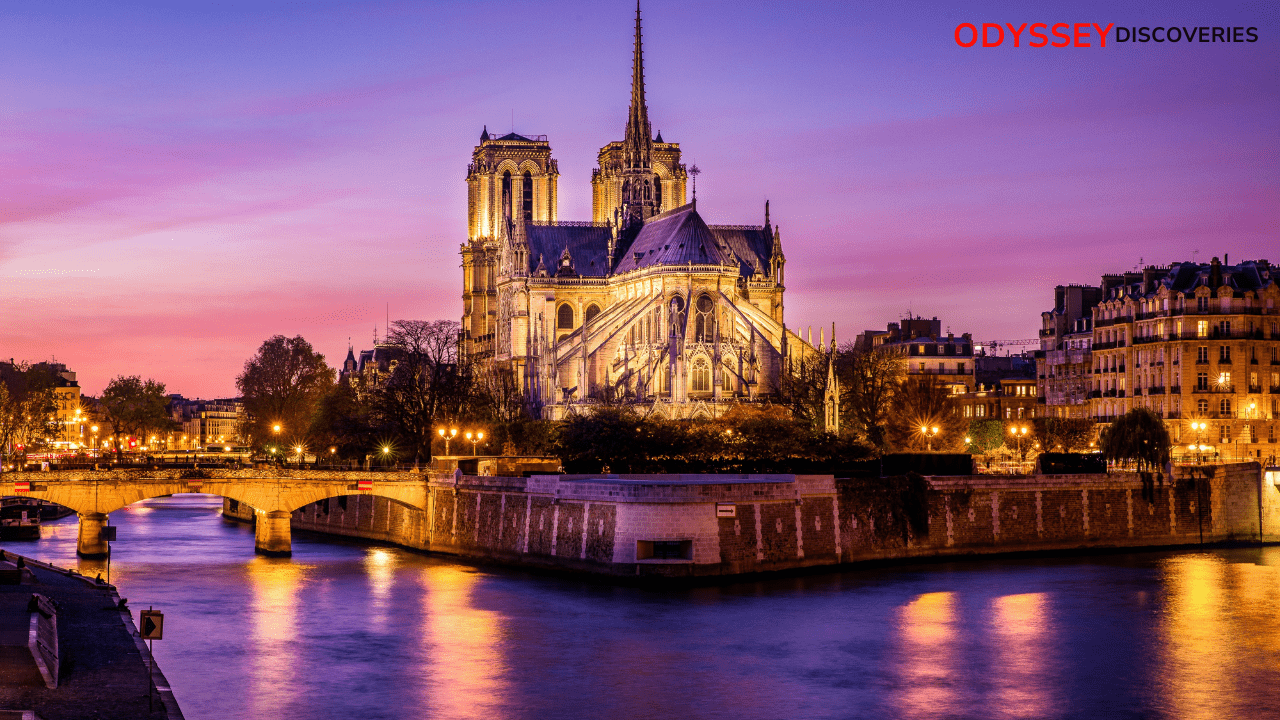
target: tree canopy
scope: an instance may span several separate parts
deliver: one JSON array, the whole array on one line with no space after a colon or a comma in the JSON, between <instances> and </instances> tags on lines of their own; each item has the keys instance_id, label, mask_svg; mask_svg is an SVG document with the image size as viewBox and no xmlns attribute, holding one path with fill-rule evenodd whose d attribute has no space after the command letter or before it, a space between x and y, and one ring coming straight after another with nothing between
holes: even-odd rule
<instances>
[{"instance_id":1,"label":"tree canopy","mask_svg":"<svg viewBox=\"0 0 1280 720\"><path fill-rule=\"evenodd\" d=\"M276 335L264 342L252 358L246 361L243 372L237 377L236 384L243 398L244 418L241 429L241 437L253 447L261 448L279 439L290 444L307 442L322 398L334 387L336 374L326 363L323 355L314 351L310 343L300 336L292 338ZM274 429L277 424L281 429L278 434Z\"/></svg>"},{"instance_id":2,"label":"tree canopy","mask_svg":"<svg viewBox=\"0 0 1280 720\"><path fill-rule=\"evenodd\" d=\"M1135 463L1139 470L1157 470L1169 462L1171 450L1170 436L1160 417L1148 408L1137 407L1124 414L1103 431L1101 438L1101 448L1104 456L1109 462L1125 464Z\"/></svg>"},{"instance_id":3,"label":"tree canopy","mask_svg":"<svg viewBox=\"0 0 1280 720\"><path fill-rule=\"evenodd\" d=\"M41 449L48 437L52 436L56 428L54 417L57 410L57 402L52 379L49 374L25 363L5 363L0 366L0 466L5 457L24 460L27 453Z\"/></svg>"},{"instance_id":4,"label":"tree canopy","mask_svg":"<svg viewBox=\"0 0 1280 720\"><path fill-rule=\"evenodd\" d=\"M104 417L111 426L118 460L122 457L121 435L137 437L142 444L151 432L167 432L177 427L169 415L165 384L151 379L144 381L138 376L118 376L110 382L104 390L100 400Z\"/></svg>"}]
</instances>

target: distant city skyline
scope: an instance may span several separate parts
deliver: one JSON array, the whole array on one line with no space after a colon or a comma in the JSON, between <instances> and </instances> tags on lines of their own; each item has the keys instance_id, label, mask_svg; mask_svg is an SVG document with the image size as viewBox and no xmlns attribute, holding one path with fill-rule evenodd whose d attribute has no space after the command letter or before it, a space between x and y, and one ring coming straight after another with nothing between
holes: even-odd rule
<instances>
[{"instance_id":1,"label":"distant city skyline","mask_svg":"<svg viewBox=\"0 0 1280 720\"><path fill-rule=\"evenodd\" d=\"M153 377L186 397L230 397L244 361L272 334L303 335L337 367L351 344L367 348L389 318L460 318L459 244L466 240L466 165L482 128L547 135L560 168L560 218L590 218L590 175L599 146L622 137L628 100L634 3L233 3L207 7L142 2L107 6L50 4L8 9L0 69L0 358L64 361L91 395L120 373ZM913 312L985 341L1035 337L1057 284L1090 283L1119 268L1221 257L1280 260L1277 154L1280 150L1279 23L1259 5L1111 4L850 7L840 3L740 4L644 0L647 95L652 125L699 167L698 210L711 222L763 221L767 199L787 255L787 325L836 327L842 341ZM1258 27L1256 44L1108 44L1108 48L962 48L953 31L965 22L1080 22Z\"/></svg>"}]
</instances>

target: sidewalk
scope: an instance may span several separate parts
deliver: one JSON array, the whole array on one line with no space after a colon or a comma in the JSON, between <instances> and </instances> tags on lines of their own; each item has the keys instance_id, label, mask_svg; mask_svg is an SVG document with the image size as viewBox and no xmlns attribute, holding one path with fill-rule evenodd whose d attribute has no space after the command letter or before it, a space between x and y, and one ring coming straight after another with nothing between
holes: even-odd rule
<instances>
[{"instance_id":1,"label":"sidewalk","mask_svg":"<svg viewBox=\"0 0 1280 720\"><path fill-rule=\"evenodd\" d=\"M25 559L36 580L34 584L0 586L0 596L19 595L26 597L36 591L54 600L57 606L57 623L61 672L57 689L48 689L42 686L7 686L0 678L0 711L33 710L43 720L89 720L181 720L182 716L162 674L156 670L152 681L164 691L155 693L152 708L148 710L148 655L128 610L117 609L118 596L113 588L44 564ZM7 551L6 556L12 561L14 554Z\"/></svg>"}]
</instances>

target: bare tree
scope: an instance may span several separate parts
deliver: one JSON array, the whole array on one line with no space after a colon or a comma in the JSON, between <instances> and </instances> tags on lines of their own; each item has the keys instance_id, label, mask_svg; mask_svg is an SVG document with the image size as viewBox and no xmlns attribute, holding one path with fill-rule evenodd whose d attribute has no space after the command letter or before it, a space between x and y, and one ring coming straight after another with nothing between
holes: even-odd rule
<instances>
[{"instance_id":1,"label":"bare tree","mask_svg":"<svg viewBox=\"0 0 1280 720\"><path fill-rule=\"evenodd\" d=\"M969 423L957 413L954 398L949 387L944 385L933 375L910 377L904 381L896 396L889 424L889 439L895 449L936 450L957 449L961 448Z\"/></svg>"},{"instance_id":2,"label":"bare tree","mask_svg":"<svg viewBox=\"0 0 1280 720\"><path fill-rule=\"evenodd\" d=\"M899 350L880 348L869 350L857 350L849 343L840 348L837 364L842 390L841 402L844 415L851 423L854 429L871 445L882 452L888 448L886 429L891 418L895 398L900 391L906 372L905 355Z\"/></svg>"},{"instance_id":3,"label":"bare tree","mask_svg":"<svg viewBox=\"0 0 1280 720\"><path fill-rule=\"evenodd\" d=\"M395 435L404 446L402 457L412 456L415 463L429 459L432 434L437 422L456 420L470 407L474 394L474 383L468 369L459 365L457 355L457 340L461 323L448 320L425 321L415 320L400 320L392 323L387 341L396 348L395 360L385 383L372 391L374 410L382 425Z\"/></svg>"}]
</instances>

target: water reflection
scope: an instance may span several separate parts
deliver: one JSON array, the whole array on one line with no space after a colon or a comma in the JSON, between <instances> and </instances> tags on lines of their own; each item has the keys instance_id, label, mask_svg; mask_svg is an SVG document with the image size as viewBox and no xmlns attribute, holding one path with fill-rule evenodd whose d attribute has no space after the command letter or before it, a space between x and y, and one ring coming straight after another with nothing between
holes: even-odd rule
<instances>
[{"instance_id":1,"label":"water reflection","mask_svg":"<svg viewBox=\"0 0 1280 720\"><path fill-rule=\"evenodd\" d=\"M1197 720L1235 716L1258 711L1256 692L1259 682L1271 683L1280 667L1280 623L1276 618L1276 607L1280 592L1280 577L1275 568L1241 562L1231 563L1216 555L1199 555L1171 558L1165 562L1165 579L1168 592L1163 627L1163 679L1172 716L1185 720Z\"/></svg>"},{"instance_id":2,"label":"water reflection","mask_svg":"<svg viewBox=\"0 0 1280 720\"><path fill-rule=\"evenodd\" d=\"M991 708L995 717L1046 717L1052 714L1052 679L1048 669L1051 648L1049 640L1048 597L1046 593L1028 593L995 598L992 602L992 640L995 650L992 657L991 679L992 689Z\"/></svg>"},{"instance_id":3,"label":"water reflection","mask_svg":"<svg viewBox=\"0 0 1280 720\"><path fill-rule=\"evenodd\" d=\"M291 660L299 655L297 612L298 594L302 579L302 568L291 561L258 557L246 565L246 577L252 590L252 606L250 610L250 636L247 642L253 647L248 704L255 717L271 717L290 704L297 692L294 682L296 663Z\"/></svg>"},{"instance_id":4,"label":"water reflection","mask_svg":"<svg viewBox=\"0 0 1280 720\"><path fill-rule=\"evenodd\" d=\"M423 648L426 681L423 685L422 717L450 719L498 717L495 712L504 702L506 667L499 644L501 640L501 621L498 613L476 607L473 596L482 575L447 566L430 566L422 569L420 576L423 590L421 611Z\"/></svg>"},{"instance_id":5,"label":"water reflection","mask_svg":"<svg viewBox=\"0 0 1280 720\"><path fill-rule=\"evenodd\" d=\"M397 568L396 554L389 549L378 547L369 549L363 561L363 565L368 578L371 600L369 604L370 616L370 624L373 630L380 632L386 630L390 608L391 592Z\"/></svg>"},{"instance_id":6,"label":"water reflection","mask_svg":"<svg viewBox=\"0 0 1280 720\"><path fill-rule=\"evenodd\" d=\"M939 708L948 707L953 700L954 689L953 662L956 640L955 613L955 598L952 592L934 592L920 595L901 608L898 621L899 647L897 651L900 668L900 718L936 718Z\"/></svg>"}]
</instances>

